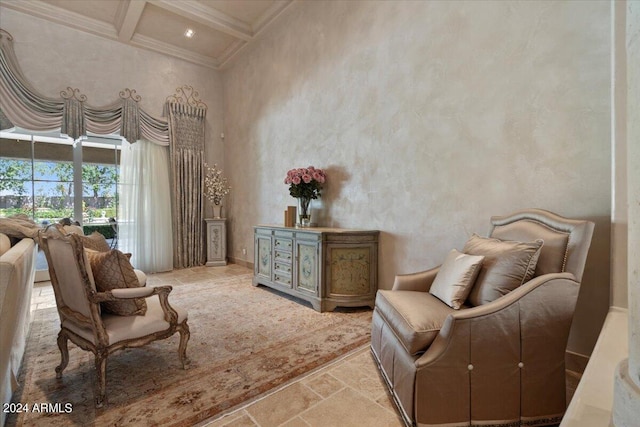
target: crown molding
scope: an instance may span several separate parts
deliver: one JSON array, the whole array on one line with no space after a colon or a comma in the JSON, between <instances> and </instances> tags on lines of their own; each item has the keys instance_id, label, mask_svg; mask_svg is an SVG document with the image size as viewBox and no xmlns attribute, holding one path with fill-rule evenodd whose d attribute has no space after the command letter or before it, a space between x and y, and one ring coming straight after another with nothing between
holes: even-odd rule
<instances>
[{"instance_id":1,"label":"crown molding","mask_svg":"<svg viewBox=\"0 0 640 427\"><path fill-rule=\"evenodd\" d=\"M135 34L129 42L130 45L174 57L199 65L218 70L219 65L219 61L210 57L195 53L151 38L143 35Z\"/></svg>"},{"instance_id":2,"label":"crown molding","mask_svg":"<svg viewBox=\"0 0 640 427\"><path fill-rule=\"evenodd\" d=\"M247 41L251 40L254 35L251 27L244 22L218 11L205 6L194 0L183 0L179 2L168 0L149 0L149 3L186 18L197 22L237 38Z\"/></svg>"},{"instance_id":3,"label":"crown molding","mask_svg":"<svg viewBox=\"0 0 640 427\"><path fill-rule=\"evenodd\" d=\"M226 51L220 56L218 70L223 70L231 66L232 63L239 53L248 46L252 44L256 37L266 30L269 25L275 21L284 11L298 0L278 0L259 17L254 26L254 38L251 40L241 44L235 43ZM232 48L233 48L233 52L228 52Z\"/></svg>"},{"instance_id":4,"label":"crown molding","mask_svg":"<svg viewBox=\"0 0 640 427\"><path fill-rule=\"evenodd\" d=\"M27 2L16 0L3 0L1 4L4 7L60 24L69 27L113 40L118 40L118 35L116 29L111 25L102 21L87 17L74 12L67 11L39 0L34 0Z\"/></svg>"},{"instance_id":5,"label":"crown molding","mask_svg":"<svg viewBox=\"0 0 640 427\"><path fill-rule=\"evenodd\" d=\"M206 6L194 0L129 0L121 3L116 12L114 23L110 24L69 11L40 0L2 0L0 6L33 16L84 32L132 46L152 51L216 70L220 70L229 66L239 53L249 45L289 7L297 0L278 0L258 18L253 27L244 22ZM232 36L237 39L216 58L203 55L135 33L136 27L147 3L154 5Z\"/></svg>"},{"instance_id":6,"label":"crown molding","mask_svg":"<svg viewBox=\"0 0 640 427\"><path fill-rule=\"evenodd\" d=\"M254 37L256 36L277 18L286 8L292 4L294 0L276 0L274 4L261 15L254 24L253 29Z\"/></svg>"},{"instance_id":7,"label":"crown molding","mask_svg":"<svg viewBox=\"0 0 640 427\"><path fill-rule=\"evenodd\" d=\"M218 68L219 69L222 67L247 44L250 43L243 40L237 40L228 47L223 52L218 58L219 63Z\"/></svg>"}]
</instances>

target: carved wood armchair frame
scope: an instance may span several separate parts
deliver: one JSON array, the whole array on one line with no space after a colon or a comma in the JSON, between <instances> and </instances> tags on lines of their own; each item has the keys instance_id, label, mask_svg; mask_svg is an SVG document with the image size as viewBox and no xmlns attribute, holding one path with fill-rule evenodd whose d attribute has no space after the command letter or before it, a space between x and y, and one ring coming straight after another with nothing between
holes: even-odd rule
<instances>
[{"instance_id":1,"label":"carved wood armchair frame","mask_svg":"<svg viewBox=\"0 0 640 427\"><path fill-rule=\"evenodd\" d=\"M104 292L96 291L87 262L81 238L74 234L67 234L57 223L40 232L40 243L44 250L49 267L50 276L54 291L61 327L56 340L61 353L61 364L55 368L57 378L60 378L69 361L68 339L85 351L91 351L95 356L96 381L95 390L95 407L102 407L106 399L106 371L107 357L118 350L129 347L141 347L154 341L167 338L178 332L180 336L178 353L183 369L188 369L189 361L186 350L190 334L186 316L183 321L179 322L179 313L169 304L168 295L172 290L172 286L145 287L120 289ZM100 306L100 302L123 300L137 298L147 298L158 295L165 321L169 324L168 328L130 339L125 339L110 343L108 331L103 322ZM67 272L59 275L50 248L51 239L70 245L72 256L65 268L77 270L88 309L83 312L72 309L65 300L64 287L70 285L61 281L63 275L68 277ZM90 330L94 336L92 341L80 336L77 332L78 327ZM75 326L76 332L68 326Z\"/></svg>"}]
</instances>

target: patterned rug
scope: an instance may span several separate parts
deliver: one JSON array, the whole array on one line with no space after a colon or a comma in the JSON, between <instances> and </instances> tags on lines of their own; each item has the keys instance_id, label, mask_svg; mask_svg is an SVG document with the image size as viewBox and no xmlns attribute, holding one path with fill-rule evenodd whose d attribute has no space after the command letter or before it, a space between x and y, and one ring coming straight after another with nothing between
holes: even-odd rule
<instances>
[{"instance_id":1,"label":"patterned rug","mask_svg":"<svg viewBox=\"0 0 640 427\"><path fill-rule=\"evenodd\" d=\"M109 357L107 371L107 406L96 410L93 403L95 378L92 353L83 351L70 343L70 361L61 380L56 380L54 368L59 364L60 356L56 343L59 321L56 309L36 310L31 328L21 378L22 387L14 396L14 401L30 405L30 412L9 416L7 425L27 426L98 425L142 425L189 426L215 416L257 397L366 343L370 338L371 310L353 309L321 314L300 302L292 300L263 287L254 288L247 270L236 276L211 277L209 268L188 269L192 278L187 280L161 275L150 276L150 285L169 284L174 286L169 302L188 310L191 336L187 351L191 363L190 370L181 370L177 353L179 335L136 349L126 349ZM38 405L46 402L52 404L37 413Z\"/></svg>"}]
</instances>

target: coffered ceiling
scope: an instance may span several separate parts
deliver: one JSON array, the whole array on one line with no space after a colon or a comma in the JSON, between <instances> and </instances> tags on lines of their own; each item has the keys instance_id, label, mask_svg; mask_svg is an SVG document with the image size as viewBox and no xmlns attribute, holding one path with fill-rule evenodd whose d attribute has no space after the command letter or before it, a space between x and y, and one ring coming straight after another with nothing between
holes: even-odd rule
<instances>
[{"instance_id":1,"label":"coffered ceiling","mask_svg":"<svg viewBox=\"0 0 640 427\"><path fill-rule=\"evenodd\" d=\"M244 47L250 43L288 7L294 0L0 0L0 5L18 11L103 37L175 57L215 69L222 69ZM188 28L194 32L191 38L184 36Z\"/></svg>"}]
</instances>

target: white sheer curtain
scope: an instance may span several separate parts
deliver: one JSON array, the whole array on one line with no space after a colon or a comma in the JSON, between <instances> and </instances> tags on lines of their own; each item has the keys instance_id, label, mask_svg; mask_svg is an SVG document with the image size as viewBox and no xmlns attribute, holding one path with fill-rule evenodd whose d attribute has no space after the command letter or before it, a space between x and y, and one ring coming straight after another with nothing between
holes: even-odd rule
<instances>
[{"instance_id":1,"label":"white sheer curtain","mask_svg":"<svg viewBox=\"0 0 640 427\"><path fill-rule=\"evenodd\" d=\"M119 248L123 252L132 254L131 262L133 266L147 273L170 271L173 267L173 250L168 148L146 140L140 140L133 144L123 141L121 154L120 187L120 197L118 219L118 228Z\"/></svg>"}]
</instances>

